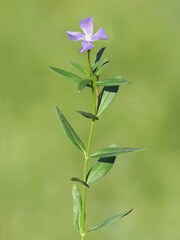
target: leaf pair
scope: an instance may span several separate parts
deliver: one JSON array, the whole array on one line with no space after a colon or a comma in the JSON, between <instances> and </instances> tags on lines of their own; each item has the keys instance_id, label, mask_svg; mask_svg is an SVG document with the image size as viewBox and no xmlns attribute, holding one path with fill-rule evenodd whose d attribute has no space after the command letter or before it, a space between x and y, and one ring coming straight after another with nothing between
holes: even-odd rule
<instances>
[{"instance_id":1,"label":"leaf pair","mask_svg":"<svg viewBox=\"0 0 180 240\"><path fill-rule=\"evenodd\" d=\"M85 117L94 120L98 120L98 117L112 102L113 101L118 89L118 87L105 87L102 91L99 97L99 101L98 112L97 116L93 115L93 114L81 111L78 111L78 114L79 113ZM73 129L62 113L58 107L56 107L56 110L58 118L64 133L73 144L84 153L85 153L85 148L83 143L79 137Z\"/></svg>"},{"instance_id":2,"label":"leaf pair","mask_svg":"<svg viewBox=\"0 0 180 240\"><path fill-rule=\"evenodd\" d=\"M58 107L56 107L56 110L58 118L64 133L73 144L84 153L86 153L85 148L83 143L79 137L73 129L62 113ZM133 148L119 147L121 148L113 147L107 147L109 148L104 148L97 151L90 155L90 157L96 158L109 157L118 156L116 155L128 153L141 150L145 150L143 149ZM96 119L96 116L92 114L84 112L79 111L79 113L86 117L94 119Z\"/></svg>"},{"instance_id":3,"label":"leaf pair","mask_svg":"<svg viewBox=\"0 0 180 240\"><path fill-rule=\"evenodd\" d=\"M111 79L107 79L96 82L97 87L98 86L104 86L99 96L97 117L103 112L105 111L107 107L111 104L114 99L119 88L118 86L124 84L129 84L131 83L127 81L119 78L113 78ZM78 83L78 91L82 91L85 87L91 87L91 83L89 79L83 79L80 77L74 74L64 70L58 68L50 67L48 68L50 69L56 73L77 83ZM93 64L93 69L96 70L100 63L101 64L105 64L107 63L103 58L101 61L101 57L105 49L106 48L102 48L97 54ZM78 64L71 61L69 61L70 64L88 76L90 75L87 69L83 67ZM102 65L102 66L98 71L105 66L106 65Z\"/></svg>"},{"instance_id":4,"label":"leaf pair","mask_svg":"<svg viewBox=\"0 0 180 240\"><path fill-rule=\"evenodd\" d=\"M77 185L75 184L74 184L72 189L73 207L73 222L74 226L77 231L81 232L82 220L82 200L80 191ZM107 225L120 219L128 214L132 211L132 210L133 209L129 210L114 216L96 225L92 228L87 231L88 232L97 230Z\"/></svg>"},{"instance_id":5,"label":"leaf pair","mask_svg":"<svg viewBox=\"0 0 180 240\"><path fill-rule=\"evenodd\" d=\"M121 77L115 77L117 78L113 78L102 80L100 80L95 83L97 87L98 86L104 86L104 87L99 95L98 100L98 106L97 113L97 117L99 116L110 106L114 99L119 89L119 86L125 84L129 84L131 83L127 81L120 78ZM96 71L96 75L99 76L100 73L109 62L105 59L101 59L103 53L105 49L106 48L101 48L99 52L97 54L95 58L92 66L92 70L95 71ZM102 64L101 68L98 69L98 67Z\"/></svg>"},{"instance_id":6,"label":"leaf pair","mask_svg":"<svg viewBox=\"0 0 180 240\"><path fill-rule=\"evenodd\" d=\"M113 166L117 155L122 154L138 151L142 150L144 149L132 148L118 148L114 145L109 146L111 147L101 149L97 151L90 155L90 157L97 158L101 157L100 158L92 167L89 171L87 175L86 180L87 184L93 183L94 182L100 179L106 175L111 169Z\"/></svg>"}]
</instances>

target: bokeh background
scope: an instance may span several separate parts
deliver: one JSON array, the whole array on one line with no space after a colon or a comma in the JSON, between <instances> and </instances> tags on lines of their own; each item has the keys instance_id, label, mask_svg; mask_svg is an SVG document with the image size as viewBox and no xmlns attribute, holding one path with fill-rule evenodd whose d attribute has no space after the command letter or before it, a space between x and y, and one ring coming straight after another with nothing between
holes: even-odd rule
<instances>
[{"instance_id":1,"label":"bokeh background","mask_svg":"<svg viewBox=\"0 0 180 240\"><path fill-rule=\"evenodd\" d=\"M91 227L98 222L127 209L134 208L133 212L124 219L96 232L88 234L87 239L108 240L112 239L135 240L144 239L148 240L171 239L180 240L180 194L179 177L180 167L179 120L180 114L179 99L180 77L179 69L180 55L180 21L179 17L180 5L179 0L153 0L149 1L139 0L84 1L52 0L33 0L29 1L17 0L1 0L0 7L0 21L1 27L0 48L0 70L1 74L0 83L0 223L0 240L42 240L79 239L79 235L72 226L72 208L71 191L72 183L69 179L73 176L82 177L83 162L81 153L67 140L60 127L55 112L55 105L59 106L78 134L87 143L90 125L90 121L77 114L76 110L91 111L91 95L88 88L78 94L76 84L55 74L48 70L48 66L60 67L67 70L77 72L65 62L71 60L87 66L86 53L79 54L80 42L71 42L65 33L66 30L79 31L79 21L90 16L94 17L94 31L102 27L108 32L109 40L96 42L92 53L93 57L101 47L106 46L105 56L112 62L102 75L108 77L120 75L133 83L129 86L121 87L119 93L111 107L105 112L96 124L92 151L115 143L119 146L132 147L147 147L147 151L122 156L118 158L114 167L106 177L92 185L88 192L87 209L87 226ZM94 163L92 159L90 165Z\"/></svg>"}]
</instances>

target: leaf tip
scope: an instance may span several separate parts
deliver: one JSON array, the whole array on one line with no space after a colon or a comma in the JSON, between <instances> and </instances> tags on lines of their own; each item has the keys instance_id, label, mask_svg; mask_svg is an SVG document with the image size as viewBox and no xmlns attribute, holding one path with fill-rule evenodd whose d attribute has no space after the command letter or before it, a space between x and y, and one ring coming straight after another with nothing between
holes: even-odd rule
<instances>
[{"instance_id":1,"label":"leaf tip","mask_svg":"<svg viewBox=\"0 0 180 240\"><path fill-rule=\"evenodd\" d=\"M123 217L127 215L133 211L133 208L129 210L123 215Z\"/></svg>"},{"instance_id":2,"label":"leaf tip","mask_svg":"<svg viewBox=\"0 0 180 240\"><path fill-rule=\"evenodd\" d=\"M150 150L147 148L142 148L144 149L140 149L144 151L145 150Z\"/></svg>"},{"instance_id":3,"label":"leaf tip","mask_svg":"<svg viewBox=\"0 0 180 240\"><path fill-rule=\"evenodd\" d=\"M55 109L57 112L60 111L57 105L56 104Z\"/></svg>"},{"instance_id":4,"label":"leaf tip","mask_svg":"<svg viewBox=\"0 0 180 240\"><path fill-rule=\"evenodd\" d=\"M87 182L85 182L78 178L74 177L73 177L69 180L78 182L85 186L89 188L89 184L88 186Z\"/></svg>"},{"instance_id":5,"label":"leaf tip","mask_svg":"<svg viewBox=\"0 0 180 240\"><path fill-rule=\"evenodd\" d=\"M148 148L138 148L137 150L139 151L148 150Z\"/></svg>"}]
</instances>

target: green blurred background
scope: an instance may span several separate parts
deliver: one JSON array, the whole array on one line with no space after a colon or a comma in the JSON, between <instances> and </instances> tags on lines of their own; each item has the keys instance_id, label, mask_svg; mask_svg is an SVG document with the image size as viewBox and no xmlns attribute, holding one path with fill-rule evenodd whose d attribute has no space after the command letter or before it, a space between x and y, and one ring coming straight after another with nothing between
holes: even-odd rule
<instances>
[{"instance_id":1,"label":"green blurred background","mask_svg":"<svg viewBox=\"0 0 180 240\"><path fill-rule=\"evenodd\" d=\"M81 93L77 93L76 84L55 74L48 70L49 65L63 68L70 71L73 69L65 62L69 60L76 61L87 67L86 53L79 54L80 42L71 42L65 34L65 30L80 31L79 24L80 20L90 16L94 17L94 31L102 27L106 30L110 40L96 42L92 54L94 55L100 47L107 46L104 56L112 62L102 75L108 77L120 75L133 83L129 86L121 87L118 95L113 104L96 124L92 151L109 145L115 142L118 146L133 147L145 147L149 150L124 156L117 159L115 166L105 178L92 185L88 192L87 207L87 223L89 227L121 211L133 208L133 212L121 221L96 232L88 234L87 239L109 240L114 239L179 240L180 211L179 162L180 145L179 140L179 120L180 114L179 101L180 76L179 72L180 50L180 21L179 17L180 5L179 0L153 0L149 1L137 0L86 1L42 0L25 1L21 0L1 0L0 7L1 36L0 41L0 70L1 74L0 97L0 240L42 240L79 239L79 235L72 226L72 208L71 191L72 183L69 179L73 176L82 177L83 162L81 154L67 139L60 128L55 112L55 105L59 106L76 131L87 144L90 122L77 114L75 110L91 111L91 95L88 88Z\"/></svg>"}]
</instances>

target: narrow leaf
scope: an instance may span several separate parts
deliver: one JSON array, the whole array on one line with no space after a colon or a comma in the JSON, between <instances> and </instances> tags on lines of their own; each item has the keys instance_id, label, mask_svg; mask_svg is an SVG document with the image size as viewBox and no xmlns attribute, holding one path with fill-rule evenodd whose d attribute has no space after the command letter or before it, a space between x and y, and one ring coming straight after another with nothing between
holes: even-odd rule
<instances>
[{"instance_id":1,"label":"narrow leaf","mask_svg":"<svg viewBox=\"0 0 180 240\"><path fill-rule=\"evenodd\" d=\"M65 134L74 145L83 152L85 153L85 148L81 140L73 129L64 116L58 107L56 107L56 110L59 121L63 130Z\"/></svg>"},{"instance_id":2,"label":"narrow leaf","mask_svg":"<svg viewBox=\"0 0 180 240\"><path fill-rule=\"evenodd\" d=\"M114 147L110 147L108 148L104 148L97 151L90 155L90 157L96 158L103 157L109 157L116 156L120 154L124 154L137 151L144 150L146 149L135 148L131 148L121 147L120 148Z\"/></svg>"},{"instance_id":3,"label":"narrow leaf","mask_svg":"<svg viewBox=\"0 0 180 240\"><path fill-rule=\"evenodd\" d=\"M78 178L74 177L70 179L72 180L70 181L75 181L80 183L85 186L89 188L89 185L85 182Z\"/></svg>"},{"instance_id":4,"label":"narrow leaf","mask_svg":"<svg viewBox=\"0 0 180 240\"><path fill-rule=\"evenodd\" d=\"M79 113L84 116L84 117L89 118L93 120L98 120L99 118L97 116L90 113L81 111L76 111Z\"/></svg>"},{"instance_id":5,"label":"narrow leaf","mask_svg":"<svg viewBox=\"0 0 180 240\"><path fill-rule=\"evenodd\" d=\"M114 157L110 157L100 158L92 167L89 171L87 175L87 183L89 184L98 180L106 175L111 169L112 168L116 158L114 155Z\"/></svg>"},{"instance_id":6,"label":"narrow leaf","mask_svg":"<svg viewBox=\"0 0 180 240\"><path fill-rule=\"evenodd\" d=\"M78 86L78 90L79 92L83 90L86 86L91 86L89 84L90 80L88 79L84 79L86 80L81 80L83 81L79 82Z\"/></svg>"},{"instance_id":7,"label":"narrow leaf","mask_svg":"<svg viewBox=\"0 0 180 240\"><path fill-rule=\"evenodd\" d=\"M132 210L133 209L129 210L114 216L98 224L89 230L88 231L88 232L97 230L107 225L120 219L128 214L132 211Z\"/></svg>"},{"instance_id":8,"label":"narrow leaf","mask_svg":"<svg viewBox=\"0 0 180 240\"><path fill-rule=\"evenodd\" d=\"M72 73L58 68L50 67L48 68L53 71L59 75L60 75L71 80L72 80L77 83L81 82L83 79L80 77Z\"/></svg>"},{"instance_id":9,"label":"narrow leaf","mask_svg":"<svg viewBox=\"0 0 180 240\"><path fill-rule=\"evenodd\" d=\"M119 89L119 86L113 86L109 87L104 87L99 95L98 105L98 109L97 116L98 116L106 110L110 105L113 101Z\"/></svg>"},{"instance_id":10,"label":"narrow leaf","mask_svg":"<svg viewBox=\"0 0 180 240\"><path fill-rule=\"evenodd\" d=\"M104 47L100 49L96 55L95 59L94 60L93 65L100 60L103 53L105 49L105 47Z\"/></svg>"},{"instance_id":11,"label":"narrow leaf","mask_svg":"<svg viewBox=\"0 0 180 240\"><path fill-rule=\"evenodd\" d=\"M87 69L84 67L80 65L79 64L72 61L68 61L68 63L80 71L88 76L90 76L90 75Z\"/></svg>"},{"instance_id":12,"label":"narrow leaf","mask_svg":"<svg viewBox=\"0 0 180 240\"><path fill-rule=\"evenodd\" d=\"M95 71L99 66L100 68L100 65L102 65L106 62L108 62L108 60L106 59L101 59L98 61L94 64L93 63L92 70L94 73Z\"/></svg>"},{"instance_id":13,"label":"narrow leaf","mask_svg":"<svg viewBox=\"0 0 180 240\"><path fill-rule=\"evenodd\" d=\"M81 232L81 228L82 216L82 201L81 194L77 185L75 184L74 183L72 190L73 206L73 222L74 226L76 229L76 230Z\"/></svg>"},{"instance_id":14,"label":"narrow leaf","mask_svg":"<svg viewBox=\"0 0 180 240\"><path fill-rule=\"evenodd\" d=\"M131 83L129 81L118 78L113 78L111 79L107 79L99 81L95 83L97 86L113 86L126 85Z\"/></svg>"},{"instance_id":15,"label":"narrow leaf","mask_svg":"<svg viewBox=\"0 0 180 240\"><path fill-rule=\"evenodd\" d=\"M109 63L109 61L107 61L96 71L95 75L96 73L96 76L99 76L103 70L104 70Z\"/></svg>"}]
</instances>

